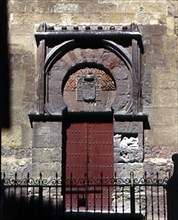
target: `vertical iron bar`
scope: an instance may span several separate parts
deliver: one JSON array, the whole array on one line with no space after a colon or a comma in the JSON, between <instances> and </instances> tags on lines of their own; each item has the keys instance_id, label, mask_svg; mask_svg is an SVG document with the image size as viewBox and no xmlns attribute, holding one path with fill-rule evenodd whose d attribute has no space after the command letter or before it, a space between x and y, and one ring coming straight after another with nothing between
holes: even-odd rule
<instances>
[{"instance_id":1,"label":"vertical iron bar","mask_svg":"<svg viewBox=\"0 0 178 220\"><path fill-rule=\"evenodd\" d=\"M141 198L142 200L141 190L142 190L141 186L137 186L139 187L139 192L138 190L139 194L139 213L141 213L142 207L142 203Z\"/></svg>"},{"instance_id":2,"label":"vertical iron bar","mask_svg":"<svg viewBox=\"0 0 178 220\"><path fill-rule=\"evenodd\" d=\"M153 185L151 185L151 210L152 214L151 212L152 216L152 220L154 220L154 206L153 193Z\"/></svg>"},{"instance_id":3,"label":"vertical iron bar","mask_svg":"<svg viewBox=\"0 0 178 220\"><path fill-rule=\"evenodd\" d=\"M108 194L108 213L110 213L110 186L108 184L107 188Z\"/></svg>"},{"instance_id":4,"label":"vertical iron bar","mask_svg":"<svg viewBox=\"0 0 178 220\"><path fill-rule=\"evenodd\" d=\"M158 172L156 173L157 179L156 183L157 181L157 210L158 220L160 220L160 202L159 198L160 200L159 195L159 176Z\"/></svg>"},{"instance_id":5,"label":"vertical iron bar","mask_svg":"<svg viewBox=\"0 0 178 220\"><path fill-rule=\"evenodd\" d=\"M29 191L28 193L29 187L29 171L27 174L27 181L26 185L27 183L26 188L27 197L26 195L27 198L27 201L25 201L27 204L28 210L30 205L29 202ZM31 207L30 206L30 208L31 208Z\"/></svg>"},{"instance_id":6,"label":"vertical iron bar","mask_svg":"<svg viewBox=\"0 0 178 220\"><path fill-rule=\"evenodd\" d=\"M70 193L69 191L70 195L69 194L70 198L70 203L69 201L70 205L70 212L72 212L72 186L73 182L72 177L72 172L70 175Z\"/></svg>"},{"instance_id":7,"label":"vertical iron bar","mask_svg":"<svg viewBox=\"0 0 178 220\"><path fill-rule=\"evenodd\" d=\"M1 173L1 179L0 180L1 180L0 184L1 190L0 188L1 195L0 193L1 198L1 202L0 205L2 209L4 204L5 198L5 190L4 186L5 176L5 172L4 175ZM1 213L0 214L0 218L3 220L4 218L4 211L3 213L1 209L0 208Z\"/></svg>"},{"instance_id":8,"label":"vertical iron bar","mask_svg":"<svg viewBox=\"0 0 178 220\"><path fill-rule=\"evenodd\" d=\"M117 176L116 178L117 174L115 171L114 180L114 190L115 204L115 211L117 214Z\"/></svg>"},{"instance_id":9,"label":"vertical iron bar","mask_svg":"<svg viewBox=\"0 0 178 220\"><path fill-rule=\"evenodd\" d=\"M76 188L77 186L77 212L79 212L79 186L77 184Z\"/></svg>"},{"instance_id":10,"label":"vertical iron bar","mask_svg":"<svg viewBox=\"0 0 178 220\"><path fill-rule=\"evenodd\" d=\"M24 211L22 206L23 203L22 198L23 200L23 195L22 190L23 192L23 187L21 186L19 186L20 192L19 205L18 209L21 210L23 210L23 211L20 211L20 216L22 220L25 215L25 213L23 213ZM26 210L25 209L25 211L26 211Z\"/></svg>"},{"instance_id":11,"label":"vertical iron bar","mask_svg":"<svg viewBox=\"0 0 178 220\"><path fill-rule=\"evenodd\" d=\"M103 173L101 171L101 181L100 182L101 186L100 184L101 188L101 213L103 209Z\"/></svg>"},{"instance_id":12,"label":"vertical iron bar","mask_svg":"<svg viewBox=\"0 0 178 220\"><path fill-rule=\"evenodd\" d=\"M94 184L94 213L96 209L96 186Z\"/></svg>"},{"instance_id":13,"label":"vertical iron bar","mask_svg":"<svg viewBox=\"0 0 178 220\"><path fill-rule=\"evenodd\" d=\"M11 192L11 188L10 184L7 188L8 190L7 195L6 204L4 204L3 208L6 207L6 218L8 215L8 211L6 205L8 206L8 203L11 198L10 199ZM13 187L12 188L13 190Z\"/></svg>"},{"instance_id":14,"label":"vertical iron bar","mask_svg":"<svg viewBox=\"0 0 178 220\"><path fill-rule=\"evenodd\" d=\"M20 214L18 208L18 204L19 202L17 198L18 198L17 193L17 181L18 183L17 178L17 173L15 173L15 181L14 190L15 188L13 198L14 206L16 207L13 207L17 210L18 214Z\"/></svg>"},{"instance_id":15,"label":"vertical iron bar","mask_svg":"<svg viewBox=\"0 0 178 220\"><path fill-rule=\"evenodd\" d=\"M41 218L42 211L43 197L43 192L42 179L42 174L40 173L39 187L39 215Z\"/></svg>"},{"instance_id":16,"label":"vertical iron bar","mask_svg":"<svg viewBox=\"0 0 178 220\"><path fill-rule=\"evenodd\" d=\"M14 203L17 209L16 195L17 185L17 173L15 173L15 181L14 188L13 197L13 201L16 203Z\"/></svg>"},{"instance_id":17,"label":"vertical iron bar","mask_svg":"<svg viewBox=\"0 0 178 220\"><path fill-rule=\"evenodd\" d=\"M148 201L147 190L147 174L145 171L144 180L145 186L144 184L145 190L145 220L147 220L148 210L148 204L147 199Z\"/></svg>"},{"instance_id":18,"label":"vertical iron bar","mask_svg":"<svg viewBox=\"0 0 178 220\"><path fill-rule=\"evenodd\" d=\"M58 212L58 175L56 172L56 179L55 184L56 182L55 189L56 194L55 201L56 199L55 204L55 215L57 218Z\"/></svg>"},{"instance_id":19,"label":"vertical iron bar","mask_svg":"<svg viewBox=\"0 0 178 220\"><path fill-rule=\"evenodd\" d=\"M36 215L36 210L35 209L36 207L34 203L35 203L35 185L33 185L32 190L32 198L31 196L32 202L31 200L32 204L32 216L33 218L35 214ZM36 217L37 216L35 216L35 217Z\"/></svg>"},{"instance_id":20,"label":"vertical iron bar","mask_svg":"<svg viewBox=\"0 0 178 220\"><path fill-rule=\"evenodd\" d=\"M165 190L164 186L162 186L163 192L163 212L164 220L166 220L166 199Z\"/></svg>"},{"instance_id":21,"label":"vertical iron bar","mask_svg":"<svg viewBox=\"0 0 178 220\"><path fill-rule=\"evenodd\" d=\"M84 194L83 195L83 199L85 199L85 208L87 212L88 210L88 205L89 195L90 194L86 193ZM86 175L84 179L85 190L87 193L88 190L89 188L90 190L89 184L88 175Z\"/></svg>"},{"instance_id":22,"label":"vertical iron bar","mask_svg":"<svg viewBox=\"0 0 178 220\"><path fill-rule=\"evenodd\" d=\"M121 186L122 190L122 212L124 215L125 211L125 205L124 192L124 186Z\"/></svg>"},{"instance_id":23,"label":"vertical iron bar","mask_svg":"<svg viewBox=\"0 0 178 220\"><path fill-rule=\"evenodd\" d=\"M131 214L134 215L135 213L135 189L134 178L134 174L132 171L130 174L130 192L131 206Z\"/></svg>"},{"instance_id":24,"label":"vertical iron bar","mask_svg":"<svg viewBox=\"0 0 178 220\"><path fill-rule=\"evenodd\" d=\"M49 189L48 194L48 217L51 217L51 188L49 185L49 187L48 191Z\"/></svg>"}]
</instances>

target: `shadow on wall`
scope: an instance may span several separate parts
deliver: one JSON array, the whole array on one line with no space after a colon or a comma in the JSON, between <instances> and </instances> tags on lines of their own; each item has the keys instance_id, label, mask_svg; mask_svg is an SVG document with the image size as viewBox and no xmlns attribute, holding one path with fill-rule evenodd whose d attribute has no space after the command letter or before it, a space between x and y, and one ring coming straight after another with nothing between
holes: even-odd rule
<instances>
[{"instance_id":1,"label":"shadow on wall","mask_svg":"<svg viewBox=\"0 0 178 220\"><path fill-rule=\"evenodd\" d=\"M51 200L46 200L34 194L34 195L30 197L24 196L22 194L26 192L20 192L21 194L18 193L14 187L13 193L12 191L5 192L3 196L3 204L2 202L3 208L3 213L2 211L3 220L19 220L23 219L28 220L36 219L40 220L45 219L51 220L56 219L63 219L60 217L63 217L62 213L62 208L61 204L57 204L56 206L53 205L53 201Z\"/></svg>"},{"instance_id":2,"label":"shadow on wall","mask_svg":"<svg viewBox=\"0 0 178 220\"><path fill-rule=\"evenodd\" d=\"M35 196L28 198L24 196L20 195L21 196L16 196L12 193L3 196L3 220L19 220L23 219L28 220L36 219L41 220L55 220L59 219L70 220L68 219L77 220L84 220L82 219L89 220L106 219L129 220L140 220L144 219L142 214L138 214L133 215L128 213L127 214L105 213L73 212L63 212L62 209L62 203L54 205L52 200L46 201L38 196Z\"/></svg>"},{"instance_id":3,"label":"shadow on wall","mask_svg":"<svg viewBox=\"0 0 178 220\"><path fill-rule=\"evenodd\" d=\"M0 128L9 128L10 126L10 69L9 62L8 33L8 26L7 24L8 18L7 1L0 1L0 49L1 53L0 54L0 98L1 105L0 112Z\"/></svg>"}]
</instances>

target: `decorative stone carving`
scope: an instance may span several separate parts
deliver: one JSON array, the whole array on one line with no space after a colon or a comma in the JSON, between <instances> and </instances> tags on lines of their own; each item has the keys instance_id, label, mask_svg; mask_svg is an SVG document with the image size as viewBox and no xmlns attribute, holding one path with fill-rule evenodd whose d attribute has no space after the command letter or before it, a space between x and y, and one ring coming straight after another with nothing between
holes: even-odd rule
<instances>
[{"instance_id":1,"label":"decorative stone carving","mask_svg":"<svg viewBox=\"0 0 178 220\"><path fill-rule=\"evenodd\" d=\"M64 90L67 91L74 91L77 87L77 83L80 78L87 78L89 74L93 74L93 76L95 79L97 78L99 82L101 90L106 91L115 91L116 89L116 85L114 81L111 76L106 73L105 71L98 68L92 67L93 68L87 67L85 68L81 68L75 72L70 75L65 85ZM90 63L89 65L91 65Z\"/></svg>"},{"instance_id":2,"label":"decorative stone carving","mask_svg":"<svg viewBox=\"0 0 178 220\"><path fill-rule=\"evenodd\" d=\"M64 99L67 104L69 109L81 111L101 111L103 108L102 112L106 108L111 110L111 105L114 100L116 92L116 84L111 74L107 73L102 69L99 69L102 67L89 63L88 64L89 67L80 68L74 72L71 73L66 81L65 86L64 84L63 95ZM93 106L90 105L93 104ZM80 107L81 109L78 108Z\"/></svg>"},{"instance_id":3,"label":"decorative stone carving","mask_svg":"<svg viewBox=\"0 0 178 220\"><path fill-rule=\"evenodd\" d=\"M77 100L80 101L93 102L97 100L100 100L98 99L99 93L99 89L98 82L97 78L92 74L94 73L90 73L85 77L81 78L78 80L77 89Z\"/></svg>"},{"instance_id":4,"label":"decorative stone carving","mask_svg":"<svg viewBox=\"0 0 178 220\"><path fill-rule=\"evenodd\" d=\"M141 147L139 143L138 136L136 137L133 136L129 137L119 134L115 134L114 137L114 145L115 161L116 163L125 162L141 162L142 158L142 151Z\"/></svg>"}]
</instances>

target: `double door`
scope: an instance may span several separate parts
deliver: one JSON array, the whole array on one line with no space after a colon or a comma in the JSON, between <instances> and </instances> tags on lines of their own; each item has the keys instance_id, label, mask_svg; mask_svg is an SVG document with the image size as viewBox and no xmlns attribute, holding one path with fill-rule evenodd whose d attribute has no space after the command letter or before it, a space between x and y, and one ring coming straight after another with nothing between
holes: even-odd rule
<instances>
[{"instance_id":1,"label":"double door","mask_svg":"<svg viewBox=\"0 0 178 220\"><path fill-rule=\"evenodd\" d=\"M112 179L114 174L113 163L113 122L78 122L80 123L74 122L70 124L67 130L66 155L66 169L65 202L65 206L66 210L75 211L87 210L92 211L98 211L111 210L112 206L112 197L113 189L110 185Z\"/></svg>"}]
</instances>

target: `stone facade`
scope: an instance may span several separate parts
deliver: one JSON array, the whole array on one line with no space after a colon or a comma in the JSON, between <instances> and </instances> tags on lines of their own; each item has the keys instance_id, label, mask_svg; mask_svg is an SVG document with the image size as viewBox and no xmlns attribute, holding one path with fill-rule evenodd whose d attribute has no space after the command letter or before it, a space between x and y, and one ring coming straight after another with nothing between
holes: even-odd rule
<instances>
[{"instance_id":1,"label":"stone facade","mask_svg":"<svg viewBox=\"0 0 178 220\"><path fill-rule=\"evenodd\" d=\"M10 175L17 171L20 175L24 175L28 172L32 173L36 176L38 172L44 172L48 176L57 172L61 174L62 150L62 140L60 135L62 131L62 123L56 123L62 119L52 118L52 122L47 119L35 119L35 122L30 123L28 114L37 115L37 112L41 114L43 98L41 92L44 90L43 85L39 85L39 82L43 81L42 77L39 73L43 71L44 57L38 57L44 49L42 45L40 51L34 36L40 24L44 21L51 26L59 25L64 26L69 25L73 27L79 25L88 26L92 25L101 26L111 26L120 25L123 27L128 26L132 23L136 23L142 36L144 51L142 55L141 74L141 88L142 92L141 103L141 112L148 115L148 126L137 120L126 121L118 119L118 115L115 116L117 119L114 125L115 139L121 134L128 133L125 139L136 138L137 145L126 147L128 146L119 149L118 145L114 147L115 157L115 169L123 176L127 175L126 172L133 170L141 176L145 169L151 173L159 171L164 174L172 169L171 157L173 153L177 153L178 139L178 127L177 118L178 114L177 107L178 109L177 53L177 27L178 1L174 0L155 0L151 1L145 0L136 1L124 0L97 0L87 1L81 0L73 1L67 0L59 1L55 0L51 1L33 0L9 0L9 38L10 54L11 76L11 129L2 131L2 171ZM73 66L71 56L79 58L79 51L75 50L59 61L58 65L64 68L60 70ZM100 53L107 53L107 51L100 48L94 57L89 49L81 50L80 51L86 59L96 59ZM54 109L64 109L65 105L71 94L66 84L63 102L60 102L60 106L52 106ZM49 103L56 99L57 92L55 87L49 98ZM71 110L80 107L71 101L69 104ZM55 65L53 71L54 78L49 79L59 81L63 79L55 79ZM115 113L119 102L116 101L113 106ZM116 58L112 53L109 58L112 60ZM116 91L110 91L112 98ZM101 96L105 97L105 91L103 90ZM80 75L76 70L72 74ZM104 60L104 65L107 66L107 60ZM85 57L89 53L92 57ZM105 77L105 72L102 72L102 76ZM79 101L81 97L79 93L78 97ZM125 100L123 92L122 99ZM52 49L48 46L49 52ZM130 47L127 52L131 52ZM58 118L62 115L57 114Z\"/></svg>"}]
</instances>

